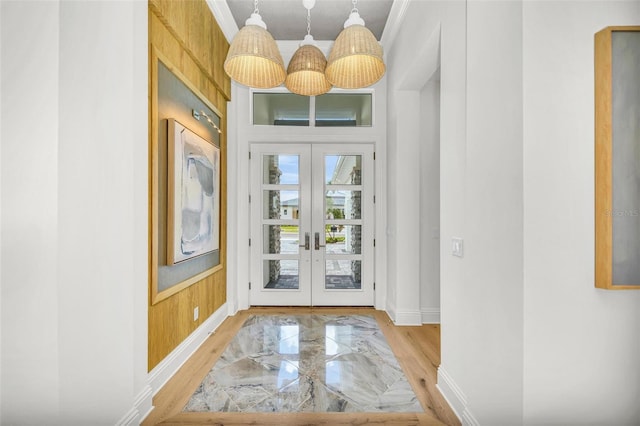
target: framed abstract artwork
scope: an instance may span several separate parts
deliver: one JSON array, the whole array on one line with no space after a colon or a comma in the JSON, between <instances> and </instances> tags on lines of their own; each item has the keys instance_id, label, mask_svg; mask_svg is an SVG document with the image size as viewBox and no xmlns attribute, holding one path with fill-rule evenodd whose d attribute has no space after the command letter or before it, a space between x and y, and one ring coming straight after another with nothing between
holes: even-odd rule
<instances>
[{"instance_id":1,"label":"framed abstract artwork","mask_svg":"<svg viewBox=\"0 0 640 426\"><path fill-rule=\"evenodd\" d=\"M168 119L167 218L167 264L172 265L219 249L220 229L220 149L173 119Z\"/></svg>"}]
</instances>

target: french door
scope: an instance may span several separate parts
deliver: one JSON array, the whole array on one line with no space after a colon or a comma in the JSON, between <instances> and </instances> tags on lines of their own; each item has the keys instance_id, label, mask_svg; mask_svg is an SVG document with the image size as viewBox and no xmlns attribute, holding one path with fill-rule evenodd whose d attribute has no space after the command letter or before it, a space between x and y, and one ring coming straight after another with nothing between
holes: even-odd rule
<instances>
[{"instance_id":1,"label":"french door","mask_svg":"<svg viewBox=\"0 0 640 426\"><path fill-rule=\"evenodd\" d=\"M250 305L277 305L330 306L334 305L369 306L374 305L374 232L373 145L357 144L254 144L251 148L251 192L250 196L251 220L251 278Z\"/></svg>"}]
</instances>

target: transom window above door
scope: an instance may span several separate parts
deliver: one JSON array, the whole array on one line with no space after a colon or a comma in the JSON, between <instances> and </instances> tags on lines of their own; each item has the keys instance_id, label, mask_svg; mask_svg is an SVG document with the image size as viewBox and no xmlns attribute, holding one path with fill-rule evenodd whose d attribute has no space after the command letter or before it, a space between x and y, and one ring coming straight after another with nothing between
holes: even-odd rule
<instances>
[{"instance_id":1,"label":"transom window above door","mask_svg":"<svg viewBox=\"0 0 640 426\"><path fill-rule=\"evenodd\" d=\"M253 125L293 126L320 127L369 127L373 125L372 119L373 103L373 93L330 93L315 97L302 96L290 93L258 92L252 92Z\"/></svg>"}]
</instances>

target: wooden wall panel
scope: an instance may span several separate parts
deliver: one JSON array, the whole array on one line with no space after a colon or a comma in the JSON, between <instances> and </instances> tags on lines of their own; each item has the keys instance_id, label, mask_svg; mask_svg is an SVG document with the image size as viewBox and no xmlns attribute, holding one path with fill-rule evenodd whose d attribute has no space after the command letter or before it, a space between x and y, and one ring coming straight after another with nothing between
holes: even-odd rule
<instances>
[{"instance_id":1,"label":"wooden wall panel","mask_svg":"<svg viewBox=\"0 0 640 426\"><path fill-rule=\"evenodd\" d=\"M149 301L149 333L148 370L152 370L159 363L213 313L226 302L226 170L226 104L230 97L230 82L222 67L229 46L204 0L173 1L169 0L149 0L149 32L150 54L155 49L161 53L221 113L221 190L220 269L198 282L155 304L151 305L151 289ZM193 308L199 307L199 319L193 322ZM152 111L150 105L150 121L158 111ZM150 239L155 224L150 223ZM150 254L150 269L153 264ZM155 208L152 201L149 208ZM150 210L150 217L155 217Z\"/></svg>"},{"instance_id":2,"label":"wooden wall panel","mask_svg":"<svg viewBox=\"0 0 640 426\"><path fill-rule=\"evenodd\" d=\"M223 72L223 65L229 46L222 32L204 0L149 0L150 10L154 12L176 40L183 48L186 54L191 56L193 60L202 71L214 84L228 101L231 93L231 85L229 77Z\"/></svg>"},{"instance_id":3,"label":"wooden wall panel","mask_svg":"<svg viewBox=\"0 0 640 426\"><path fill-rule=\"evenodd\" d=\"M226 301L226 282L224 274L216 273L149 308L149 371L159 363L205 320L212 313ZM193 306L199 306L200 318L197 322L192 320Z\"/></svg>"}]
</instances>

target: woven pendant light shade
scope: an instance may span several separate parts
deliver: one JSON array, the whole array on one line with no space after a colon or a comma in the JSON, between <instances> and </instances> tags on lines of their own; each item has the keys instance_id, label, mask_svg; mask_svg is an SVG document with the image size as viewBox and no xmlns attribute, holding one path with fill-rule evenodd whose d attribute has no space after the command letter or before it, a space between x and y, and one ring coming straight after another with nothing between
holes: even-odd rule
<instances>
[{"instance_id":1,"label":"woven pendant light shade","mask_svg":"<svg viewBox=\"0 0 640 426\"><path fill-rule=\"evenodd\" d=\"M367 87L377 82L384 74L386 69L383 59L383 52L382 48L371 31L362 25L352 25L345 28L338 36L330 53L325 73L330 83L339 88L352 89Z\"/></svg>"},{"instance_id":2,"label":"woven pendant light shade","mask_svg":"<svg viewBox=\"0 0 640 426\"><path fill-rule=\"evenodd\" d=\"M308 44L300 47L294 54L288 66L285 86L293 93L306 96L315 96L323 94L327 92L331 89L331 85L326 78L324 73L327 61L321 50L315 46Z\"/></svg>"},{"instance_id":3,"label":"woven pendant light shade","mask_svg":"<svg viewBox=\"0 0 640 426\"><path fill-rule=\"evenodd\" d=\"M278 86L284 82L286 75L284 63L276 43L270 33L265 29L256 25L245 25L235 36L230 46L224 65L224 70L230 78L246 86L257 88L270 88Z\"/></svg>"}]
</instances>

